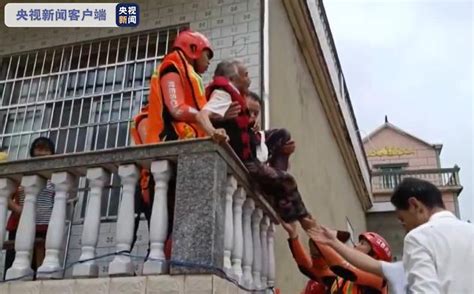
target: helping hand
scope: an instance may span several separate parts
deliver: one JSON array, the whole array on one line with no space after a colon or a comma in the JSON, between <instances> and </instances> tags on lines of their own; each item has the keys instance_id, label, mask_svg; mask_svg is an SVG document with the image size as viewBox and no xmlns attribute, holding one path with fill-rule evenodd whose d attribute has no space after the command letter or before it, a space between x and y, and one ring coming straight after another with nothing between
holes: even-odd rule
<instances>
[{"instance_id":1,"label":"helping hand","mask_svg":"<svg viewBox=\"0 0 474 294\"><path fill-rule=\"evenodd\" d=\"M298 237L297 224L297 222L288 223L281 221L281 224L284 229L288 232L289 238L294 239Z\"/></svg>"},{"instance_id":2,"label":"helping hand","mask_svg":"<svg viewBox=\"0 0 474 294\"><path fill-rule=\"evenodd\" d=\"M241 107L239 103L237 101L233 101L235 102L232 102L225 114L224 117L225 120L230 119L236 118L241 111Z\"/></svg>"},{"instance_id":3,"label":"helping hand","mask_svg":"<svg viewBox=\"0 0 474 294\"><path fill-rule=\"evenodd\" d=\"M226 133L225 129L219 128L221 129L216 129L212 132L211 136L212 138L215 142L220 144L221 143L228 141L229 139L228 135Z\"/></svg>"},{"instance_id":4,"label":"helping hand","mask_svg":"<svg viewBox=\"0 0 474 294\"><path fill-rule=\"evenodd\" d=\"M282 154L283 153L288 155L294 153L296 146L294 141L288 141L285 145L281 147Z\"/></svg>"},{"instance_id":5,"label":"helping hand","mask_svg":"<svg viewBox=\"0 0 474 294\"><path fill-rule=\"evenodd\" d=\"M319 226L319 228L313 228L307 231L308 236L315 242L321 244L329 245L337 241L337 231L328 228L323 226Z\"/></svg>"}]
</instances>

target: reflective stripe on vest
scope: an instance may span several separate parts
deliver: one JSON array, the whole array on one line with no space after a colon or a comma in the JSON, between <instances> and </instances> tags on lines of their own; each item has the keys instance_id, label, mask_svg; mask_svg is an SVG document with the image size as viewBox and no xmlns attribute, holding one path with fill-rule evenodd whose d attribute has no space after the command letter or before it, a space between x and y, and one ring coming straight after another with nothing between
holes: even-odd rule
<instances>
[{"instance_id":1,"label":"reflective stripe on vest","mask_svg":"<svg viewBox=\"0 0 474 294\"><path fill-rule=\"evenodd\" d=\"M148 116L147 137L144 143L155 143L166 140L165 138L161 139L160 136L165 128L165 122L163 116L165 106L162 95L162 90L160 84L161 75L165 69L171 66L177 69L183 88L184 96L184 103L197 109L198 110L202 109L207 102L203 89L202 80L200 76L195 72L192 66L186 60L183 54L178 50L167 54L158 68L156 73L152 76L150 83L149 108ZM179 139L187 139L207 136L205 132L198 124L181 122L172 120L171 124Z\"/></svg>"}]
</instances>

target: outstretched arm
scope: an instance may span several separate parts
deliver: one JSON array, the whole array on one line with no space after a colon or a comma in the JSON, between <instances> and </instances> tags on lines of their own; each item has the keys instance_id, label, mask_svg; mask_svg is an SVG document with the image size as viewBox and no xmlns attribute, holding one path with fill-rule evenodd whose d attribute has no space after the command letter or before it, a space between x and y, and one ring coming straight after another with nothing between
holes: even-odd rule
<instances>
[{"instance_id":1,"label":"outstretched arm","mask_svg":"<svg viewBox=\"0 0 474 294\"><path fill-rule=\"evenodd\" d=\"M210 117L212 113L208 110L207 109L203 109L197 114L196 119L197 121L202 127L208 135L212 137L215 141L219 142L223 142L228 140L229 139L224 129L215 129L210 120Z\"/></svg>"},{"instance_id":2,"label":"outstretched arm","mask_svg":"<svg viewBox=\"0 0 474 294\"><path fill-rule=\"evenodd\" d=\"M334 273L331 272L323 257L317 252L312 251L311 255L318 255L316 256L310 256L299 239L297 229L297 222L290 223L286 223L281 221L282 226L288 233L288 241L289 247L298 267L300 272L312 280L320 282L324 282L325 279L334 277Z\"/></svg>"},{"instance_id":3,"label":"outstretched arm","mask_svg":"<svg viewBox=\"0 0 474 294\"><path fill-rule=\"evenodd\" d=\"M311 229L307 232L311 239L317 243L329 245L332 248L339 254L347 261L354 266L362 270L376 275L383 278L383 273L382 269L381 262L373 258L368 255L361 252L344 244L336 238L336 231L328 229L328 228L321 226L320 229Z\"/></svg>"}]
</instances>

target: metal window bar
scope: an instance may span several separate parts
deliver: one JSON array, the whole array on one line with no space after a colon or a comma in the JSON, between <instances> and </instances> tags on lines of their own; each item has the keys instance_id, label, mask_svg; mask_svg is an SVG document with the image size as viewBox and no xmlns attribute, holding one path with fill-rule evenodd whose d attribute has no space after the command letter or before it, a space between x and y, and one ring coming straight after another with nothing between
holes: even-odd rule
<instances>
[{"instance_id":1,"label":"metal window bar","mask_svg":"<svg viewBox=\"0 0 474 294\"><path fill-rule=\"evenodd\" d=\"M143 103L148 101L149 81L154 70L166 54L179 31L188 24L178 26L74 44L0 57L0 147L6 147L11 161L26 158L32 140L39 136L49 136L56 144L57 153L66 153L118 147L128 145L130 140L129 131L131 120L135 114L139 112ZM112 175L109 188L104 198L103 218L112 218L117 214L119 196L121 189L117 175ZM85 205L88 191L85 179L81 179L79 191L82 196L80 202ZM79 212L75 219L80 218L84 215Z\"/></svg>"}]
</instances>

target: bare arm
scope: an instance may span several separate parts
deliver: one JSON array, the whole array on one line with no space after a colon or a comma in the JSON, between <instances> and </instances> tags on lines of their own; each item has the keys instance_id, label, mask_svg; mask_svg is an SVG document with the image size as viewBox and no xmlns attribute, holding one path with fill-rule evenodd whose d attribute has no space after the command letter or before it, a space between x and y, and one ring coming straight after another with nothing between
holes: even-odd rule
<instances>
[{"instance_id":1,"label":"bare arm","mask_svg":"<svg viewBox=\"0 0 474 294\"><path fill-rule=\"evenodd\" d=\"M202 109L196 116L196 120L203 128L207 134L211 136L214 133L215 129L211 122L210 117L212 113L206 109Z\"/></svg>"},{"instance_id":2,"label":"bare arm","mask_svg":"<svg viewBox=\"0 0 474 294\"><path fill-rule=\"evenodd\" d=\"M219 142L223 142L228 140L228 137L224 129L215 129L210 120L210 115L211 117L212 113L206 109L202 109L196 116L196 120L203 128L208 135L212 137L215 141Z\"/></svg>"},{"instance_id":3,"label":"bare arm","mask_svg":"<svg viewBox=\"0 0 474 294\"><path fill-rule=\"evenodd\" d=\"M335 250L344 258L350 263L356 267L365 271L376 275L382 277L384 277L381 264L379 261L373 258L368 255L361 252L344 244L336 239L336 241L332 244L329 245Z\"/></svg>"},{"instance_id":4,"label":"bare arm","mask_svg":"<svg viewBox=\"0 0 474 294\"><path fill-rule=\"evenodd\" d=\"M15 194L12 194L12 196L8 198L8 209L9 209L15 213L17 214L21 214L22 210L22 206L15 202L14 197Z\"/></svg>"},{"instance_id":5,"label":"bare arm","mask_svg":"<svg viewBox=\"0 0 474 294\"><path fill-rule=\"evenodd\" d=\"M354 266L362 270L376 275L380 277L384 277L381 262L373 258L368 255L347 246L336 238L336 232L328 229L324 227L320 229L311 229L308 233L312 240L318 243L329 245L347 261Z\"/></svg>"}]
</instances>

